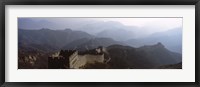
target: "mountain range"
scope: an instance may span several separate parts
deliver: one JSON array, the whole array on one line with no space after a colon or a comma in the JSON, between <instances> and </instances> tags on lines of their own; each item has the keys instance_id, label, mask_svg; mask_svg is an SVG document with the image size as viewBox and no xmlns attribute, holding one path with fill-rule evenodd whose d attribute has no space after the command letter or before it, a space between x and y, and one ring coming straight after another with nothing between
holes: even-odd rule
<instances>
[{"instance_id":1,"label":"mountain range","mask_svg":"<svg viewBox=\"0 0 200 87\"><path fill-rule=\"evenodd\" d=\"M126 43L131 46L138 47L146 45L152 45L158 43L156 42L161 42L162 44L166 46L166 48L170 50L171 51L179 53L182 53L182 29L180 28L174 28L176 29L172 29L164 32L160 32L154 33L148 36L148 37L136 39L131 39L124 42L125 43Z\"/></svg>"},{"instance_id":2,"label":"mountain range","mask_svg":"<svg viewBox=\"0 0 200 87\"><path fill-rule=\"evenodd\" d=\"M20 44L18 45L37 45L50 46L56 48L54 49L59 49L66 45L67 44L73 41L83 38L92 38L92 35L86 33L81 31L73 31L69 29L61 30L52 30L48 29L32 30L27 30L19 29L18 34L18 41Z\"/></svg>"},{"instance_id":3,"label":"mountain range","mask_svg":"<svg viewBox=\"0 0 200 87\"><path fill-rule=\"evenodd\" d=\"M134 37L133 33L122 29L115 29L117 30L111 29L105 30L96 34L97 35L92 35L82 31L77 31L69 29L61 30L39 29L41 30L29 30L19 29L18 34L19 32L19 43L22 44L26 45L26 44L45 45L49 45L55 48L59 48L59 49L63 47L66 48L73 48L75 47L70 47L66 45L73 45L73 42L84 43L82 42L89 41L89 40L92 41L92 40L100 42L103 40L104 43L105 41L103 39L107 39L106 42L115 43L125 44L134 47L138 47L146 45L152 45L157 43L160 42L168 49L171 51L179 53L182 53L182 29L180 28L176 28L164 32L160 32L154 33L148 36L149 37L139 38L134 38Z\"/></svg>"},{"instance_id":4,"label":"mountain range","mask_svg":"<svg viewBox=\"0 0 200 87\"><path fill-rule=\"evenodd\" d=\"M32 54L56 52L63 49L66 50L74 50L83 51L97 48L97 47L101 46L105 47L108 53L106 54L112 59L108 63L109 66L113 68L132 68L145 69L157 67L171 64L175 64L180 62L182 61L182 57L180 53L177 53L170 50L167 49L174 46L172 45L176 46L176 44L181 45L181 41L178 41L175 39L179 39L181 40L181 35L180 33L176 33L174 32L179 32L180 29L173 29L169 31L156 33L146 38L136 40L132 39L124 41L119 41L109 36L101 37L97 37L96 35L92 35L82 31L75 31L70 29L60 30L43 29L35 30L29 30L19 29L18 32L18 44L19 54L21 54L25 55L28 53L35 52Z\"/></svg>"},{"instance_id":5,"label":"mountain range","mask_svg":"<svg viewBox=\"0 0 200 87\"><path fill-rule=\"evenodd\" d=\"M181 62L182 60L182 56L180 54L172 52L166 49L161 43L158 43L154 45L144 46L137 48L129 47L131 46L114 45L107 47L108 52L110 57L111 57L111 61L108 63L114 68L127 68L144 69L153 68L159 66L171 64L175 64Z\"/></svg>"},{"instance_id":6,"label":"mountain range","mask_svg":"<svg viewBox=\"0 0 200 87\"><path fill-rule=\"evenodd\" d=\"M65 46L71 42L76 40L85 38L89 39L94 38L109 38L114 40L117 41L128 44L130 46L134 47L138 47L146 45L152 45L161 42L165 47L171 51L175 52L182 53L182 28L180 27L166 30L158 29L163 32L155 32L153 28L151 27L146 27L128 26L116 21L103 21L95 20L87 18L78 18L56 19L48 20L48 18L42 20L38 20L29 18L19 18L18 21L18 26L19 30L24 29L23 31L26 33L30 32L24 30L35 30L35 31L34 35L29 35L38 38L41 36L40 40L36 38L34 42L38 41L36 44L40 43L43 39L47 42L45 43L49 43L55 47L61 48L61 47ZM38 35L44 33L46 32L48 34L46 36ZM49 36L52 32L56 32L56 33ZM47 39L45 38L50 38L53 40ZM66 27L65 31L62 30ZM75 37L77 36L75 35L81 35L79 36ZM45 32L45 28L46 26L46 30ZM59 37L59 41L57 41L58 39ZM43 28L44 26L44 29L40 29ZM79 34L76 33L81 33ZM67 37L72 37L70 38ZM65 41L63 42L60 41Z\"/></svg>"}]
</instances>

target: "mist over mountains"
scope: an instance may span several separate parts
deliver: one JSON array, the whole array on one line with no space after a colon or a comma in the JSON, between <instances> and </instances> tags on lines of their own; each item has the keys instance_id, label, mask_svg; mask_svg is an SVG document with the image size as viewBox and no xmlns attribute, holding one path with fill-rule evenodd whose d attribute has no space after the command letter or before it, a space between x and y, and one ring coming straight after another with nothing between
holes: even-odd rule
<instances>
[{"instance_id":1,"label":"mist over mountains","mask_svg":"<svg viewBox=\"0 0 200 87\"><path fill-rule=\"evenodd\" d=\"M109 20L110 18L108 18L104 20L99 20L103 18L19 18L18 21L18 28L20 29L37 30L42 28L46 28L54 30L62 30L68 28L73 30L82 31L83 31L89 34L94 35L101 36L105 36L103 35L109 36L109 34L113 34L114 32L118 34L120 34L119 31L123 33L125 36L126 34L128 35L120 38L123 38L119 40L125 39L125 40L130 39L137 38L146 37L151 34L158 32L165 31L178 27L183 27L180 25L173 25L171 27L169 23L164 24L166 23L164 22L168 20L163 20L161 23L163 22L162 26L167 25L169 26L167 27L162 27L158 24L160 23L160 21L153 23L155 24L147 22L147 24L142 24L145 26L137 26L137 25L137 21L131 24L136 24L136 25L126 25L118 20L117 22L115 19L116 18L111 18L113 20ZM133 22L128 20L136 20L131 18L125 20L126 23L130 23ZM146 20L150 19L148 17L147 19L143 19L143 21ZM127 32L129 33L124 33L122 32ZM106 34L102 34L105 33L106 31ZM151 24L153 25L148 25ZM156 17L155 19L157 19ZM157 23L158 25L156 25ZM118 40L120 39L116 39ZM131 35L131 38L130 37Z\"/></svg>"},{"instance_id":2,"label":"mist over mountains","mask_svg":"<svg viewBox=\"0 0 200 87\"><path fill-rule=\"evenodd\" d=\"M80 20L70 19L66 21L60 21L56 23L46 20L38 21L30 19L18 19L19 26L18 27L18 46L20 57L27 56L33 56L39 58L40 62L38 62L43 64L41 61L47 61L47 57L53 53L62 50L71 50L86 51L98 48L100 46L104 47L106 51L105 56L110 57L110 61L106 65L107 68L123 68L148 69L163 67L168 67L169 64L171 68L172 67L176 67L178 63L178 67L182 61L182 29L181 27L169 29L165 31L157 32L153 31L149 33L145 32L145 30L140 28L136 26L128 26L116 21L102 21L83 19L85 20ZM44 67L38 66L41 68L46 68ZM44 59L40 58L44 56ZM21 67L24 67L23 63ZM50 27L43 27L48 26Z\"/></svg>"},{"instance_id":3,"label":"mist over mountains","mask_svg":"<svg viewBox=\"0 0 200 87\"><path fill-rule=\"evenodd\" d=\"M56 40L51 43L51 44L55 44L55 46L61 47L72 41L71 39L70 39L66 41L64 40L70 37L74 39L82 39L82 36L88 38L88 37L93 38L108 38L112 39L116 41L122 42L134 47L139 47L145 45L152 45L158 43L156 42L161 42L170 50L174 52L182 53L182 29L181 27L169 29L165 31L159 32L157 32L152 29L151 34L150 32L151 28L149 29L143 29L136 26L128 26L116 21L104 21L88 19L84 19L69 18L66 20L59 20L50 21L46 19L42 20L34 20L30 18L19 18L18 21L18 28L22 30L39 30L41 31L45 29L46 29L50 31L44 31L47 32L46 36L40 37L38 34L43 34L39 32L36 34L35 33L38 31L34 31L35 38L40 38L39 40L37 39L34 40L39 42L43 37L43 39L46 37L45 41L48 43L48 39L46 38L54 38L56 39L55 35L57 35L61 39L57 41ZM69 34L65 35L62 31L62 30L69 31L70 35ZM52 33L54 33L53 30L59 30L61 31L57 31L55 34L49 35L47 34ZM81 33L86 33L89 35L84 35ZM76 34L78 32L81 34ZM77 36L75 35L81 35L79 36L75 37ZM61 41L65 41L61 43L60 44ZM29 33L24 33L27 34Z\"/></svg>"},{"instance_id":4,"label":"mist over mountains","mask_svg":"<svg viewBox=\"0 0 200 87\"><path fill-rule=\"evenodd\" d=\"M115 34L112 36L117 36L115 37L105 36L99 37L92 35L89 34L85 32L79 31L72 31L71 29L59 30L42 29L40 30L27 30L19 29L19 43L22 44L36 44L49 45L55 48L63 48L61 47L68 48L74 48L78 47L77 44L78 44L86 42L89 43L93 43L93 45L100 45L96 42L102 43L101 45L104 46L109 46L104 44L106 44L106 43L110 45L114 43L121 44L125 44L134 47L138 47L146 45L151 45L155 44L159 42L163 43L168 49L175 52L182 53L182 33L178 33L182 30L178 28L164 32L162 32L153 34L148 37L139 39L133 39L118 41L120 40L115 40L114 38L120 37L119 34ZM91 48L94 48L98 46L95 46ZM178 32L173 32L176 31ZM78 43L76 44L73 43Z\"/></svg>"},{"instance_id":5,"label":"mist over mountains","mask_svg":"<svg viewBox=\"0 0 200 87\"><path fill-rule=\"evenodd\" d=\"M182 53L182 29L180 28L174 28L176 29L172 29L164 32L159 32L149 35L148 37L136 39L131 39L124 42L132 46L137 47L143 46L146 45L152 45L158 43L156 42L160 42L163 43L166 47L167 48L172 51L175 52Z\"/></svg>"}]
</instances>

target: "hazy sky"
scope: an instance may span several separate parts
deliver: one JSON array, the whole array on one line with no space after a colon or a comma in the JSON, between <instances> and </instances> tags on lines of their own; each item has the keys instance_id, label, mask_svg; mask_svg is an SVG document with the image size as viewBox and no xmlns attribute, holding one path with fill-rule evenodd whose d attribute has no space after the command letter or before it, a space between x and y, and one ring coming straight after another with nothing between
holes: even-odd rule
<instances>
[{"instance_id":1,"label":"hazy sky","mask_svg":"<svg viewBox=\"0 0 200 87\"><path fill-rule=\"evenodd\" d=\"M135 26L142 27L150 24L156 26L169 27L167 28L174 27L178 27L182 26L182 18L96 18L95 20L110 21L117 21L125 25L131 26Z\"/></svg>"},{"instance_id":2,"label":"hazy sky","mask_svg":"<svg viewBox=\"0 0 200 87\"><path fill-rule=\"evenodd\" d=\"M20 23L19 24L19 28L30 28L30 29L34 27L35 28L52 28L49 25L54 26L53 28L58 27L58 28L62 28L64 29L68 27L73 26L73 23L77 25L78 24L89 22L92 21L90 20L101 21L105 21L103 22L112 21L119 22L124 25L127 26L135 26L141 28L139 29L144 29L148 31L158 31L156 32L164 31L175 28L180 27L182 27L182 18L19 18L22 19L30 19L25 21L23 20L18 22L22 22ZM33 21L35 23L33 23L29 21ZM28 24L28 23L32 23L33 24ZM39 25L37 24L38 22L39 24ZM74 22L69 22L72 21ZM33 25L35 26L30 26ZM147 30L150 29L152 30ZM89 19L90 21L88 21Z\"/></svg>"},{"instance_id":3,"label":"hazy sky","mask_svg":"<svg viewBox=\"0 0 200 87\"><path fill-rule=\"evenodd\" d=\"M117 21L125 25L132 26L142 27L140 28L143 29L147 29L149 28L142 28L145 27L152 27L150 28L149 29L154 29L156 32L156 30L160 31L161 28L163 30L161 31L166 31L166 30L175 28L180 27L182 27L182 18L107 18L99 19L99 18L96 20L111 21Z\"/></svg>"}]
</instances>

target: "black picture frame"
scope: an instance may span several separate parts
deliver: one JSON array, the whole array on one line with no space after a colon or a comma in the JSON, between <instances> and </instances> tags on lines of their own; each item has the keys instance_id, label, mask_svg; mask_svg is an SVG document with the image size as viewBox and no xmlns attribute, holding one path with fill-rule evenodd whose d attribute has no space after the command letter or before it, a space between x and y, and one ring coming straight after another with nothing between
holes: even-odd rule
<instances>
[{"instance_id":1,"label":"black picture frame","mask_svg":"<svg viewBox=\"0 0 200 87\"><path fill-rule=\"evenodd\" d=\"M83 87L81 86L90 87L96 86L101 87L106 87L110 86L123 87L161 87L159 86L168 87L198 87L200 86L199 81L199 68L200 64L199 57L199 43L200 15L200 0L6 0L2 0L0 8L1 8L1 13L0 17L1 23L0 22L1 27L0 32L1 32L0 41L0 74L0 83L1 87L28 87L28 86L32 87L36 86L37 87L76 87L78 86ZM5 11L5 6L8 5L195 5L195 54L195 82L91 82L85 82L87 83L79 82L5 82L5 74L6 76L5 69L5 20L5 16L6 18Z\"/></svg>"}]
</instances>

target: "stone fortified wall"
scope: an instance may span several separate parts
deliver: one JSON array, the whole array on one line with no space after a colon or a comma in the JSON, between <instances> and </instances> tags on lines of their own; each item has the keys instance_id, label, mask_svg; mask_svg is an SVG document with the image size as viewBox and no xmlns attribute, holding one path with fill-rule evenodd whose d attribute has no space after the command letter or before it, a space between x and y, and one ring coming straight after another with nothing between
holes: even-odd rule
<instances>
[{"instance_id":1,"label":"stone fortified wall","mask_svg":"<svg viewBox=\"0 0 200 87\"><path fill-rule=\"evenodd\" d=\"M88 54L84 55L78 55L72 60L74 61L70 61L70 68L78 68L85 65L85 64L90 63L100 62L103 63L104 61L104 54L99 55L95 55Z\"/></svg>"},{"instance_id":2,"label":"stone fortified wall","mask_svg":"<svg viewBox=\"0 0 200 87\"><path fill-rule=\"evenodd\" d=\"M95 51L96 54L88 54L80 55L79 56L78 51L69 51L65 51L68 56L68 52L69 52L69 54L70 56L63 57L66 55L62 56L58 54L60 54L60 52L58 52L54 54L50 57L48 59L48 68L54 68L52 69L61 68L72 68L76 69L81 67L88 63L92 63L99 62L103 63L104 61L104 54L102 53L102 49L100 48L95 49L96 53Z\"/></svg>"}]
</instances>

